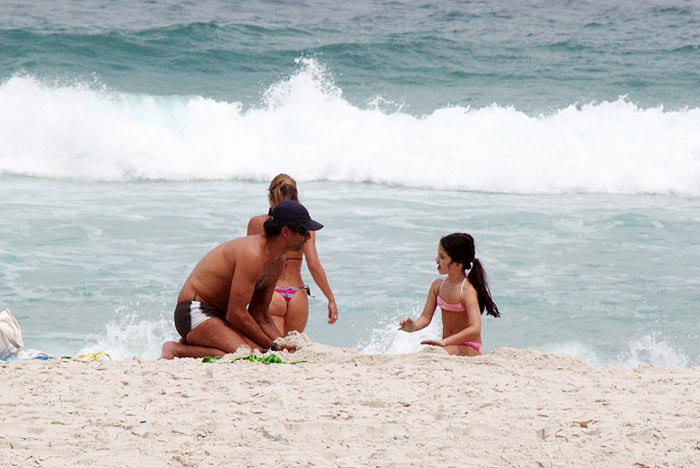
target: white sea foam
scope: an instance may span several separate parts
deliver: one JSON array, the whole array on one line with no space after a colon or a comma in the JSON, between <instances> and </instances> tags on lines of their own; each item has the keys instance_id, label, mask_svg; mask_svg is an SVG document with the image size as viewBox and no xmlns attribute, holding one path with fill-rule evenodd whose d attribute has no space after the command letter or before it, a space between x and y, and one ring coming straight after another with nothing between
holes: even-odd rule
<instances>
[{"instance_id":1,"label":"white sea foam","mask_svg":"<svg viewBox=\"0 0 700 468\"><path fill-rule=\"evenodd\" d=\"M542 351L557 354L566 355L577 358L593 366L610 366L628 368L632 368L645 365L649 365L662 368L685 368L689 366L689 361L687 357L667 342L652 335L645 335L621 344L623 351L614 356L606 355L596 351L593 346L575 341L570 342L552 343L538 348Z\"/></svg>"},{"instance_id":2,"label":"white sea foam","mask_svg":"<svg viewBox=\"0 0 700 468\"><path fill-rule=\"evenodd\" d=\"M86 353L107 352L111 358L118 360L126 359L134 356L138 356L155 359L160 356L163 341L175 339L172 330L173 326L171 320L140 320L133 315L116 321L111 321L106 324L103 331L87 337L85 345L75 355Z\"/></svg>"},{"instance_id":3,"label":"white sea foam","mask_svg":"<svg viewBox=\"0 0 700 468\"><path fill-rule=\"evenodd\" d=\"M631 341L628 343L628 350L622 353L617 357L616 364L622 367L636 367L642 365L651 365L657 367L680 368L688 367L689 363L688 358L677 350L668 342L653 335L645 335Z\"/></svg>"},{"instance_id":4,"label":"white sea foam","mask_svg":"<svg viewBox=\"0 0 700 468\"><path fill-rule=\"evenodd\" d=\"M156 359L160 354L163 341L175 339L172 323L168 320L140 320L134 316L106 323L104 330L87 338L86 343L76 354L99 352L108 352L113 359L121 360L136 356ZM650 335L645 335L622 345L628 348L616 355L605 355L590 345L575 341L548 344L538 347L539 351L574 357L594 367L609 366L628 368L649 365L661 368L687 368L690 364L688 358L665 341ZM357 350L367 354L398 354L419 352L425 347L419 343L423 339L439 337L440 329L439 320L435 320L425 329L415 333L407 333L397 330L397 324L400 319L397 315L395 319L387 321L384 327L372 330L368 341L360 344Z\"/></svg>"},{"instance_id":5,"label":"white sea foam","mask_svg":"<svg viewBox=\"0 0 700 468\"><path fill-rule=\"evenodd\" d=\"M496 104L483 108L446 107L423 116L383 111L371 103L365 109L351 104L317 61L303 58L295 75L270 86L260 105L246 108L240 103L185 96L161 97L120 93L93 86L48 84L27 76L16 76L0 84L0 174L116 181L139 179L247 179L266 180L280 171L291 171L301 180L364 181L430 188L515 193L601 192L606 193L673 193L689 196L700 196L700 108L666 112L663 108L642 108L622 98L614 102L570 106L547 115L531 115Z\"/></svg>"},{"instance_id":6,"label":"white sea foam","mask_svg":"<svg viewBox=\"0 0 700 468\"><path fill-rule=\"evenodd\" d=\"M361 352L368 354L398 354L418 352L426 346L420 344L420 341L426 339L440 339L440 329L439 320L434 320L429 326L422 330L412 333L408 333L398 330L398 323L402 317L396 316L394 320L390 320L382 329L376 329L372 330L369 340L359 346ZM413 318L417 317L419 313L414 313Z\"/></svg>"}]
</instances>

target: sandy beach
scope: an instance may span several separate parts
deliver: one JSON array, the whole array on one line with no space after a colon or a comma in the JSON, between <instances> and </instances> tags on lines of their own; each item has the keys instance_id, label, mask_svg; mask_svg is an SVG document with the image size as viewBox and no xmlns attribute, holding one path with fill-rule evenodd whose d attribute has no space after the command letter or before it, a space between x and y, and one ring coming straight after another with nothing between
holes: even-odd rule
<instances>
[{"instance_id":1,"label":"sandy beach","mask_svg":"<svg viewBox=\"0 0 700 468\"><path fill-rule=\"evenodd\" d=\"M313 343L293 355L278 353L285 361L306 360L295 365L230 362L236 354L210 364L193 359L80 362L75 360L0 362L0 458L2 467L123 467L146 466L181 467L265 467L553 467L586 466L625 467L700 467L700 367L676 370L645 367L634 369L594 368L574 359L527 350L500 349L480 358L458 358L431 351L408 355L364 355L356 352Z\"/></svg>"}]
</instances>

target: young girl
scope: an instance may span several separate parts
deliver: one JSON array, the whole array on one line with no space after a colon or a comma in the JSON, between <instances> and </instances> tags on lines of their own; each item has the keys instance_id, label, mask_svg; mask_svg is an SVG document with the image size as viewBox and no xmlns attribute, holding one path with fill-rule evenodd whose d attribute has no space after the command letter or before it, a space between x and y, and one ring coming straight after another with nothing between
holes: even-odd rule
<instances>
[{"instance_id":1,"label":"young girl","mask_svg":"<svg viewBox=\"0 0 700 468\"><path fill-rule=\"evenodd\" d=\"M399 329L408 332L413 332L425 328L431 321L437 305L442 309L443 332L441 340L422 340L421 344L444 347L450 354L466 356L480 355L482 346L481 333L481 314L486 309L488 314L496 317L500 316L498 308L492 299L484 270L476 257L473 237L465 233L454 233L440 239L436 260L438 272L448 277L435 279L431 285L423 312L418 319L404 318L399 325ZM468 276L465 271L470 268Z\"/></svg>"}]
</instances>

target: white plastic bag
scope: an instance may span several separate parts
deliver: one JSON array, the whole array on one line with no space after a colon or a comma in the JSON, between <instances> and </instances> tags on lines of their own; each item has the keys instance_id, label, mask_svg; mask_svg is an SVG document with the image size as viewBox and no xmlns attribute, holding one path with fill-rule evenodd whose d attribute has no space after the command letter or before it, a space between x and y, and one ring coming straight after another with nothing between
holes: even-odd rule
<instances>
[{"instance_id":1,"label":"white plastic bag","mask_svg":"<svg viewBox=\"0 0 700 468\"><path fill-rule=\"evenodd\" d=\"M23 348L24 344L22 336L22 332L19 324L15 318L11 313L9 309L6 309L0 313L0 358L9 358L16 357L21 348Z\"/></svg>"}]
</instances>

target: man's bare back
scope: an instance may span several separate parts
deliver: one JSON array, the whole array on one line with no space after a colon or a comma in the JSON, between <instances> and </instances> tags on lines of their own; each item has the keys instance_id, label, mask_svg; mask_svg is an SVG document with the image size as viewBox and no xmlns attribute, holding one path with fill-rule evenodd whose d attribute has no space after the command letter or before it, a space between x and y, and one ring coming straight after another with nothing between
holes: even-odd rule
<instances>
[{"instance_id":1,"label":"man's bare back","mask_svg":"<svg viewBox=\"0 0 700 468\"><path fill-rule=\"evenodd\" d=\"M256 276L254 291L257 292L262 290L278 277L283 268L284 264L281 258L265 258L264 250L265 240L264 236L251 236L232 240L220 245L211 251L197 264L185 283L178 297L178 302L190 300L199 300L212 305L222 310L226 310L230 298L232 282L238 261L251 270L251 274Z\"/></svg>"}]
</instances>

